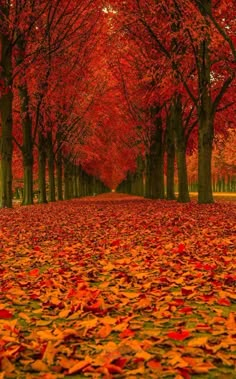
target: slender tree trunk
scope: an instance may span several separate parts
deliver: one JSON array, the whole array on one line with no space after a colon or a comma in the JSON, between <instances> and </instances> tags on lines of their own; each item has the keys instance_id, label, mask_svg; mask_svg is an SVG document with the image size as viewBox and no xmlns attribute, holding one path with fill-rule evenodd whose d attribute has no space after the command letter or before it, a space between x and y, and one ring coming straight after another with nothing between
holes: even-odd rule
<instances>
[{"instance_id":1,"label":"slender tree trunk","mask_svg":"<svg viewBox=\"0 0 236 379\"><path fill-rule=\"evenodd\" d=\"M150 168L149 167L150 183L150 192L148 197L156 199L164 199L165 194L164 193L164 151L163 136L162 121L160 117L156 117L153 134L151 141L149 162ZM157 109L154 110L156 116Z\"/></svg>"},{"instance_id":2,"label":"slender tree trunk","mask_svg":"<svg viewBox=\"0 0 236 379\"><path fill-rule=\"evenodd\" d=\"M171 114L170 116L167 121L166 140L167 161L167 178L166 176L167 182L167 200L174 200L176 199L175 195L174 186L175 163L175 147L174 132L174 128L172 116ZM173 112L173 107L171 107L171 113Z\"/></svg>"},{"instance_id":3,"label":"slender tree trunk","mask_svg":"<svg viewBox=\"0 0 236 379\"><path fill-rule=\"evenodd\" d=\"M72 167L70 162L68 159L64 159L64 196L65 200L68 200L72 198L73 194L72 174Z\"/></svg>"},{"instance_id":4,"label":"slender tree trunk","mask_svg":"<svg viewBox=\"0 0 236 379\"><path fill-rule=\"evenodd\" d=\"M13 152L12 131L13 124L12 119L12 105L13 101L12 82L12 47L11 42L8 38L8 33L5 35L0 32L1 62L0 79L5 83L0 100L1 124L1 147L0 151L1 159L1 191L0 206L12 208L12 156ZM0 22L5 22L4 17L8 17L9 8L3 6L0 13Z\"/></svg>"},{"instance_id":5,"label":"slender tree trunk","mask_svg":"<svg viewBox=\"0 0 236 379\"><path fill-rule=\"evenodd\" d=\"M79 198L80 196L80 167L78 166L76 166L76 192L77 190L76 195L76 197Z\"/></svg>"},{"instance_id":6,"label":"slender tree trunk","mask_svg":"<svg viewBox=\"0 0 236 379\"><path fill-rule=\"evenodd\" d=\"M182 103L179 95L174 102L174 119L173 117L176 146L176 154L178 177L178 202L189 202L190 200L188 186L187 164L186 163L186 142L183 125L182 114Z\"/></svg>"},{"instance_id":7,"label":"slender tree trunk","mask_svg":"<svg viewBox=\"0 0 236 379\"><path fill-rule=\"evenodd\" d=\"M143 179L144 163L143 159L141 155L139 155L137 159L137 191L137 195L142 196L144 196L144 190Z\"/></svg>"},{"instance_id":8,"label":"slender tree trunk","mask_svg":"<svg viewBox=\"0 0 236 379\"><path fill-rule=\"evenodd\" d=\"M63 173L62 158L61 151L59 150L57 155L56 166L56 174L57 182L56 180L57 188L57 199L59 200L63 200L63 178L62 180Z\"/></svg>"},{"instance_id":9,"label":"slender tree trunk","mask_svg":"<svg viewBox=\"0 0 236 379\"><path fill-rule=\"evenodd\" d=\"M199 51L199 86L200 102L198 111L199 115L198 151L198 203L213 203L212 180L211 182L212 174L211 166L214 132L214 124L213 126L214 117L212 114L211 91L211 66L209 52L210 37L208 36L206 30L206 37L201 43ZM199 8L202 14L205 16L211 11L211 0L204 0L204 7L199 2ZM204 8L206 6L207 13Z\"/></svg>"},{"instance_id":10,"label":"slender tree trunk","mask_svg":"<svg viewBox=\"0 0 236 379\"><path fill-rule=\"evenodd\" d=\"M55 166L54 155L52 137L52 133L51 131L47 133L47 147L48 163L49 183L49 200L50 202L54 202L56 200L55 193Z\"/></svg>"},{"instance_id":11,"label":"slender tree trunk","mask_svg":"<svg viewBox=\"0 0 236 379\"><path fill-rule=\"evenodd\" d=\"M38 152L38 187L39 191L38 202L41 203L47 203L46 186L46 143L45 138L42 133L43 132L39 131L38 142L39 151Z\"/></svg>"},{"instance_id":12,"label":"slender tree trunk","mask_svg":"<svg viewBox=\"0 0 236 379\"><path fill-rule=\"evenodd\" d=\"M19 87L19 91L21 102L22 125L23 133L23 143L22 150L23 158L24 180L24 191L23 196L22 205L29 205L34 203L33 198L34 197L33 192L33 165L34 161L33 154L32 126L32 121L29 112L29 98L26 84Z\"/></svg>"},{"instance_id":13,"label":"slender tree trunk","mask_svg":"<svg viewBox=\"0 0 236 379\"><path fill-rule=\"evenodd\" d=\"M151 176L150 159L150 155L148 154L146 154L145 165L145 196L146 198L150 198L152 197L151 190Z\"/></svg>"}]
</instances>

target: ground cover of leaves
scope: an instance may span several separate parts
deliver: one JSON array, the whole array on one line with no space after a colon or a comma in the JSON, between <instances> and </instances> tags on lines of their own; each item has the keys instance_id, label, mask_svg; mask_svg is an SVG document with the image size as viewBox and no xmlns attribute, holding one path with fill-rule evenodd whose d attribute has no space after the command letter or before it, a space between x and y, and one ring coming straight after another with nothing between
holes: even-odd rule
<instances>
[{"instance_id":1,"label":"ground cover of leaves","mask_svg":"<svg viewBox=\"0 0 236 379\"><path fill-rule=\"evenodd\" d=\"M115 202L106 195L105 197L61 202L0 210L0 378L36 379L85 378L171 378L179 379L200 378L235 379L236 357L236 270L235 242L236 238L236 202L218 201L212 205L198 205L195 200L188 204L180 204L174 201L146 200L119 196Z\"/></svg>"}]
</instances>

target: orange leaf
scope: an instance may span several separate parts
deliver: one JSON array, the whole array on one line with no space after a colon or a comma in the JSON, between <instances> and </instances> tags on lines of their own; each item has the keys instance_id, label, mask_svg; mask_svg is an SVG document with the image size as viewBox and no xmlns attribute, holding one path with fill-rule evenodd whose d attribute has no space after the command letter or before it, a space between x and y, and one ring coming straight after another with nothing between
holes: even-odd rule
<instances>
[{"instance_id":1,"label":"orange leaf","mask_svg":"<svg viewBox=\"0 0 236 379\"><path fill-rule=\"evenodd\" d=\"M98 331L97 336L101 338L105 338L111 333L112 329L110 325L109 324L105 324L107 325L102 326L100 330Z\"/></svg>"},{"instance_id":2,"label":"orange leaf","mask_svg":"<svg viewBox=\"0 0 236 379\"><path fill-rule=\"evenodd\" d=\"M68 374L72 374L76 373L80 371L90 364L92 361L92 359L90 357L86 357L84 360L80 361L73 366L68 370Z\"/></svg>"},{"instance_id":3,"label":"orange leaf","mask_svg":"<svg viewBox=\"0 0 236 379\"><path fill-rule=\"evenodd\" d=\"M160 370L162 367L160 362L155 359L151 359L151 360L147 362L147 366L154 370Z\"/></svg>"}]
</instances>

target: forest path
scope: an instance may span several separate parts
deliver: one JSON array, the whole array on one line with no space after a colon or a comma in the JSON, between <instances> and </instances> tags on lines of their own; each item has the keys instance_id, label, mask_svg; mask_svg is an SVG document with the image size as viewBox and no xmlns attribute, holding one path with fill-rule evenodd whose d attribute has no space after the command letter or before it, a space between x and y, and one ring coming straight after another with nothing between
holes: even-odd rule
<instances>
[{"instance_id":1,"label":"forest path","mask_svg":"<svg viewBox=\"0 0 236 379\"><path fill-rule=\"evenodd\" d=\"M236 203L222 201L208 205L198 205L196 201L186 204L157 200L137 199L121 194L106 194L92 199L81 199L31 206L0 210L0 369L0 378L35 379L85 378L150 379L191 379L235 378L236 324L235 268L236 264Z\"/></svg>"}]
</instances>

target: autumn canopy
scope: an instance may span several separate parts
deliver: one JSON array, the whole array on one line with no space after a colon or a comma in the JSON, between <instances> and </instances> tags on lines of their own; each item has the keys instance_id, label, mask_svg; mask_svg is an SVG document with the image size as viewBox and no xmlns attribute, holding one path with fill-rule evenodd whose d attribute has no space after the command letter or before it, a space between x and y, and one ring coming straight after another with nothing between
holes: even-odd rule
<instances>
[{"instance_id":1,"label":"autumn canopy","mask_svg":"<svg viewBox=\"0 0 236 379\"><path fill-rule=\"evenodd\" d=\"M189 190L198 191L198 203L213 203L212 190L235 191L235 123L236 9L234 0L171 0L167 1L141 0L112 1L92 0L20 0L0 0L0 59L1 207L12 207L12 195L22 197L22 204L32 204L36 192L41 203L75 197L104 191L108 188L118 188L151 198L160 198L174 199L177 189L179 202L189 202Z\"/></svg>"}]
</instances>

